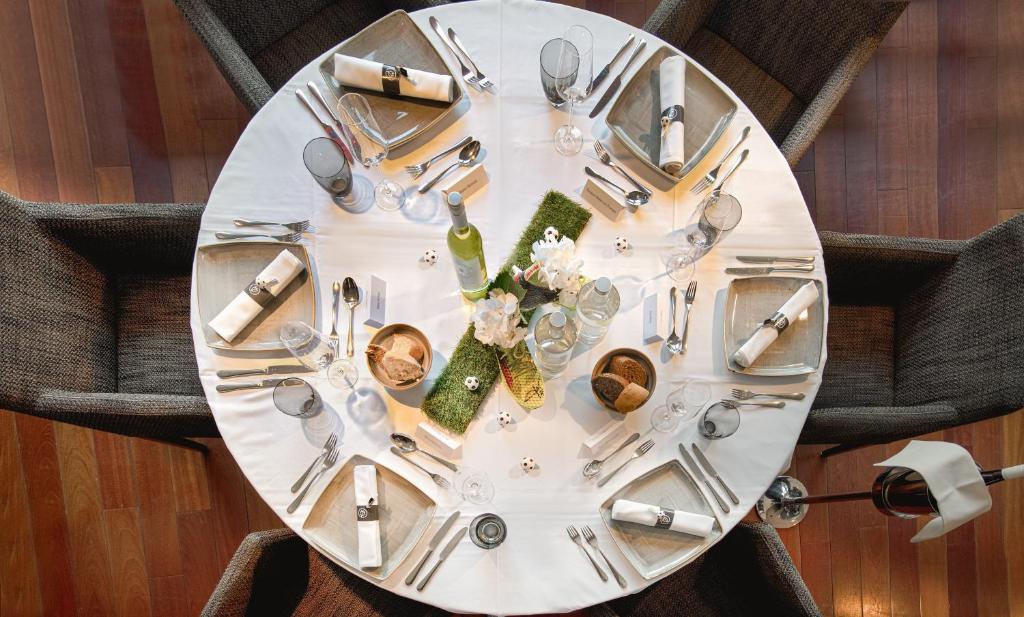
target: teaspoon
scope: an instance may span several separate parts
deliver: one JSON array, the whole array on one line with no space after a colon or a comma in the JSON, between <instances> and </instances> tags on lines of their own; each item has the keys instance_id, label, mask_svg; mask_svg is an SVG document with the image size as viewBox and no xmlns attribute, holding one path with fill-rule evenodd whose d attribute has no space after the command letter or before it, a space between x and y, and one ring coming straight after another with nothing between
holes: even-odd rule
<instances>
[{"instance_id":1,"label":"teaspoon","mask_svg":"<svg viewBox=\"0 0 1024 617\"><path fill-rule=\"evenodd\" d=\"M628 192L620 186L592 169L588 166L585 166L585 173L594 178L600 180L616 189L625 197L625 201L627 205L634 209L647 203L650 199L650 195L638 190Z\"/></svg>"},{"instance_id":2,"label":"teaspoon","mask_svg":"<svg viewBox=\"0 0 1024 617\"><path fill-rule=\"evenodd\" d=\"M342 292L345 303L349 310L349 322L346 353L349 358L354 357L354 342L353 337L354 315L354 311L360 302L360 297L359 290L354 280L350 277L346 277L342 284Z\"/></svg>"},{"instance_id":3,"label":"teaspoon","mask_svg":"<svg viewBox=\"0 0 1024 617\"><path fill-rule=\"evenodd\" d=\"M639 439L640 433L633 433L616 449L602 459L595 459L586 464L583 470L583 475L588 478L596 477L600 472L603 465L606 461L625 448Z\"/></svg>"},{"instance_id":4,"label":"teaspoon","mask_svg":"<svg viewBox=\"0 0 1024 617\"><path fill-rule=\"evenodd\" d=\"M459 160L446 168L431 180L419 188L418 192L422 194L426 192L437 183L440 179L457 166L470 166L474 163L479 153L481 146L480 141L474 140L462 148L458 156Z\"/></svg>"},{"instance_id":5,"label":"teaspoon","mask_svg":"<svg viewBox=\"0 0 1024 617\"><path fill-rule=\"evenodd\" d=\"M431 458L455 472L458 472L458 467L454 464L419 448L415 440L410 436L400 433L392 433L390 436L391 442L402 451L406 453L418 452Z\"/></svg>"}]
</instances>

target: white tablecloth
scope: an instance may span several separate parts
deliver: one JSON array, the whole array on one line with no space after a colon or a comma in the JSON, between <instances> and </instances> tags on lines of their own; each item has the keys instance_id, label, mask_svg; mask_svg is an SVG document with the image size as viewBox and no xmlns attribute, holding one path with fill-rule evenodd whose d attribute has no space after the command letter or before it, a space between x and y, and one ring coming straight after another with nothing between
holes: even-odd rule
<instances>
[{"instance_id":1,"label":"white tablecloth","mask_svg":"<svg viewBox=\"0 0 1024 617\"><path fill-rule=\"evenodd\" d=\"M806 401L787 403L786 410L745 411L737 435L708 445L706 453L743 502L720 520L727 531L737 524L789 459L821 378L816 374L794 379L751 379L732 374L725 368L722 349L722 307L729 278L722 270L740 254L821 254L820 245L796 182L781 154L743 103L723 138L692 177L705 173L748 123L750 156L729 187L745 207L742 224L698 265L699 292L692 312L687 355L667 360L660 344L642 345L639 302L647 293L664 293L672 285L659 258L670 229L685 222L698 202L687 179L670 192L656 191L650 205L613 223L596 211L578 246L589 276L610 276L622 295L622 306L605 341L576 357L564 377L547 383L547 404L526 414L499 384L467 432L461 462L487 471L497 490L492 504L480 507L463 503L461 525L485 510L500 514L508 523L509 539L497 550L485 551L464 540L422 593L402 583L438 524L456 505L452 497L440 493L428 478L388 452L388 435L393 429L412 434L423 417L417 407L425 390L390 395L372 381L359 352L360 386L378 391L388 405L386 417L353 417L344 394L313 378L331 411L305 422L278 413L268 390L220 394L215 391L217 369L266 366L266 357L216 351L205 346L193 292L192 325L200 377L224 440L247 478L287 525L303 536L302 524L327 481L320 482L294 514L285 513L292 483L319 451L327 432L343 425L342 460L358 452L399 471L440 502L435 521L411 556L381 587L456 612L519 614L568 611L637 591L647 585L614 546L598 514L598 505L632 478L677 456L677 443L699 438L692 422L672 436L652 432L657 447L601 490L579 473L588 458L580 443L617 415L596 405L587 382L593 362L612 347L642 348L657 364L658 386L649 405L625 418L629 430L650 431L649 414L682 378L698 377L715 382L715 396L726 396L733 385L807 392ZM428 336L435 350L435 377L466 328L471 310L459 293L444 238L450 223L444 205L350 214L336 208L302 165L303 144L322 133L293 94L309 80L319 80L316 60L297 74L253 119L229 158L212 193L203 219L200 244L215 242L213 231L231 229L233 217L284 219L311 217L317 230L305 240L313 254L322 315L330 315L330 282L351 275L364 290L372 273L388 281L388 321L414 324ZM630 31L649 41L643 58L660 46L655 38L607 17L564 6L525 0L459 3L412 15L451 66L458 66L427 25L429 14L455 29L481 68L499 83L499 96L466 88L470 108L429 143L384 164L383 173L413 188L414 184L401 169L470 134L483 142L490 186L468 200L467 214L483 235L489 271L499 268L547 189L556 189L580 201L586 163L620 180L595 160L591 144L594 134L613 144L601 117L586 119L596 95L576 113L588 139L582 154L565 158L554 151L551 135L566 116L548 105L539 84L538 56L541 45L575 22L587 25L595 37L595 72L608 60ZM627 589L601 582L564 530L569 523L590 525L628 583ZM356 349L363 349L373 331L361 324L367 316L365 303L356 312ZM636 247L629 255L617 255L612 241L622 234ZM527 476L518 465L522 456L534 456L540 468ZM494 419L499 411L510 411L517 423L502 430ZM441 258L432 268L417 261L431 247ZM825 280L820 256L813 276ZM376 183L380 170L366 174Z\"/></svg>"}]
</instances>

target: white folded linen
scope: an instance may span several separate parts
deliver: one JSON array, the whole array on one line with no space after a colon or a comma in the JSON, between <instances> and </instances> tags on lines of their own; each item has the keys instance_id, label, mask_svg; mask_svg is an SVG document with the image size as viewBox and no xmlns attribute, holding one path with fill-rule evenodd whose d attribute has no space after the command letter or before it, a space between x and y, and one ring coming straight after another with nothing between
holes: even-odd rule
<instances>
[{"instance_id":1,"label":"white folded linen","mask_svg":"<svg viewBox=\"0 0 1024 617\"><path fill-rule=\"evenodd\" d=\"M734 361L742 367L749 367L779 336L781 330L771 326L761 326L752 335L733 355ZM801 287L776 313L782 315L788 324L798 317L806 309L819 298L819 294L816 284L812 281Z\"/></svg>"},{"instance_id":2,"label":"white folded linen","mask_svg":"<svg viewBox=\"0 0 1024 617\"><path fill-rule=\"evenodd\" d=\"M335 54L334 76L342 85L390 94L437 101L451 102L455 95L455 83L450 75L442 75L414 69L383 64L379 62L339 54Z\"/></svg>"},{"instance_id":3,"label":"white folded linen","mask_svg":"<svg viewBox=\"0 0 1024 617\"><path fill-rule=\"evenodd\" d=\"M684 150L684 114L686 61L682 56L674 55L664 59L659 67L660 96L659 103L662 115L662 127L659 165L666 173L679 176L686 162Z\"/></svg>"},{"instance_id":4,"label":"white folded linen","mask_svg":"<svg viewBox=\"0 0 1024 617\"><path fill-rule=\"evenodd\" d=\"M378 497L375 465L356 465L354 469L354 485L357 522L358 564L360 568L374 568L382 565L382 556L380 530L378 516Z\"/></svg>"},{"instance_id":5,"label":"white folded linen","mask_svg":"<svg viewBox=\"0 0 1024 617\"><path fill-rule=\"evenodd\" d=\"M209 322L209 326L222 338L229 343L299 274L305 269L305 264L286 248L241 292Z\"/></svg>"},{"instance_id":6,"label":"white folded linen","mask_svg":"<svg viewBox=\"0 0 1024 617\"><path fill-rule=\"evenodd\" d=\"M715 521L714 517L677 510L667 510L655 505L645 504L623 499L614 501L612 508L612 518L615 520L665 528L674 531L702 537L708 536L712 531Z\"/></svg>"}]
</instances>

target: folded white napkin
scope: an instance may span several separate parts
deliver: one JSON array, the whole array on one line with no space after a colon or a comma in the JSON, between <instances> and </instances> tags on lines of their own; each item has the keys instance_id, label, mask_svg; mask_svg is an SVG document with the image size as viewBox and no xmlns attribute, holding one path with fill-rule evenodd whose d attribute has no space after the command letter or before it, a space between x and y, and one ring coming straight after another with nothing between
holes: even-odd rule
<instances>
[{"instance_id":1,"label":"folded white napkin","mask_svg":"<svg viewBox=\"0 0 1024 617\"><path fill-rule=\"evenodd\" d=\"M442 75L409 68L387 65L373 61L339 54L335 54L334 76L342 85L390 94L437 101L450 102L455 98L455 84L450 75Z\"/></svg>"},{"instance_id":2,"label":"folded white napkin","mask_svg":"<svg viewBox=\"0 0 1024 617\"><path fill-rule=\"evenodd\" d=\"M712 531L715 521L714 517L677 510L664 510L659 506L640 503L628 500L619 499L614 502L612 508L612 516L614 520L629 522L650 526L656 526L701 537L707 537Z\"/></svg>"},{"instance_id":3,"label":"folded white napkin","mask_svg":"<svg viewBox=\"0 0 1024 617\"><path fill-rule=\"evenodd\" d=\"M659 67L660 79L660 100L662 129L659 166L667 173L679 176L686 162L684 151L684 114L686 61L682 56L674 55L664 59Z\"/></svg>"},{"instance_id":4,"label":"folded white napkin","mask_svg":"<svg viewBox=\"0 0 1024 617\"><path fill-rule=\"evenodd\" d=\"M230 342L299 274L304 270L305 266L302 261L289 251L285 249L215 317L209 322L209 326L223 339Z\"/></svg>"},{"instance_id":5,"label":"folded white napkin","mask_svg":"<svg viewBox=\"0 0 1024 617\"><path fill-rule=\"evenodd\" d=\"M764 351L770 345L778 338L780 332L777 328L769 326L761 326L752 335L733 355L733 360L742 367L750 367ZM787 324L795 319L806 309L818 299L819 293L816 284L812 281L802 286L777 312L785 318Z\"/></svg>"},{"instance_id":6,"label":"folded white napkin","mask_svg":"<svg viewBox=\"0 0 1024 617\"><path fill-rule=\"evenodd\" d=\"M378 497L375 465L356 465L354 469L354 485L357 521L358 565L362 568L374 568L382 565L382 557L380 531L378 516Z\"/></svg>"}]
</instances>

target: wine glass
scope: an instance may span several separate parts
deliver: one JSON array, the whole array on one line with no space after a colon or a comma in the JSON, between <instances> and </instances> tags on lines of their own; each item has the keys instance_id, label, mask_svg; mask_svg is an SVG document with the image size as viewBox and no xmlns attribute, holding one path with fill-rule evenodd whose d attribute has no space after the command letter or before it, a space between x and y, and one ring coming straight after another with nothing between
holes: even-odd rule
<instances>
[{"instance_id":1,"label":"wine glass","mask_svg":"<svg viewBox=\"0 0 1024 617\"><path fill-rule=\"evenodd\" d=\"M679 283L685 283L692 280L695 270L695 266L696 254L691 248L684 245L675 247L669 252L666 258L666 273L673 280Z\"/></svg>"},{"instance_id":2,"label":"wine glass","mask_svg":"<svg viewBox=\"0 0 1024 617\"><path fill-rule=\"evenodd\" d=\"M711 393L710 383L697 379L692 379L683 383L683 385L670 393L666 399L666 404L656 409L652 414L651 422L654 429L660 432L670 432L676 429L681 422L688 421L696 416L710 397Z\"/></svg>"},{"instance_id":3,"label":"wine glass","mask_svg":"<svg viewBox=\"0 0 1024 617\"><path fill-rule=\"evenodd\" d=\"M308 171L323 189L331 195L332 199L339 207L351 211L356 210L368 197L364 188L368 188L368 184L364 179L354 176L351 168L337 145L330 138L318 137L308 142L303 151L303 161Z\"/></svg>"},{"instance_id":4,"label":"wine glass","mask_svg":"<svg viewBox=\"0 0 1024 617\"><path fill-rule=\"evenodd\" d=\"M686 235L686 242L693 247L694 252L703 252L709 249L720 241L726 233L738 225L742 217L742 208L739 201L734 196L716 190L707 196L698 206L695 212L697 220L695 224L690 226L691 231Z\"/></svg>"},{"instance_id":5,"label":"wine glass","mask_svg":"<svg viewBox=\"0 0 1024 617\"><path fill-rule=\"evenodd\" d=\"M317 414L322 408L322 400L318 392L306 381L296 377L288 377L280 381L273 391L273 401L278 410L287 415L299 418L308 418Z\"/></svg>"},{"instance_id":6,"label":"wine glass","mask_svg":"<svg viewBox=\"0 0 1024 617\"><path fill-rule=\"evenodd\" d=\"M559 56L558 76L569 76L556 82L556 86L560 97L569 102L568 123L558 128L554 136L556 151L567 156L576 154L582 149L583 137L581 129L573 124L573 110L575 104L583 101L589 94L592 86L593 72L593 36L587 28L579 25L573 25L567 29L563 37L563 46L570 45L576 50L576 54L562 52ZM572 64L576 66L575 72L570 71Z\"/></svg>"},{"instance_id":7,"label":"wine glass","mask_svg":"<svg viewBox=\"0 0 1024 617\"><path fill-rule=\"evenodd\" d=\"M326 375L329 383L340 390L354 390L358 375L355 364L346 359L339 359L336 348L325 335L301 321L290 321L281 326L279 338L291 354L303 365Z\"/></svg>"},{"instance_id":8,"label":"wine glass","mask_svg":"<svg viewBox=\"0 0 1024 617\"><path fill-rule=\"evenodd\" d=\"M358 144L358 151L363 163L371 167L379 167L389 153L389 139L383 131L368 102L360 93L349 93L342 96L337 103L338 116L350 129ZM376 206L386 211L395 211L401 209L406 202L405 189L397 182L384 178L376 185L374 193Z\"/></svg>"},{"instance_id":9,"label":"wine glass","mask_svg":"<svg viewBox=\"0 0 1024 617\"><path fill-rule=\"evenodd\" d=\"M463 466L455 475L453 485L454 491L469 503L480 505L490 502L494 498L495 488L488 475L483 471Z\"/></svg>"},{"instance_id":10,"label":"wine glass","mask_svg":"<svg viewBox=\"0 0 1024 617\"><path fill-rule=\"evenodd\" d=\"M740 424L740 413L736 407L722 402L718 402L708 407L700 418L698 425L699 432L706 438L712 440L722 439L730 436L735 433Z\"/></svg>"}]
</instances>

